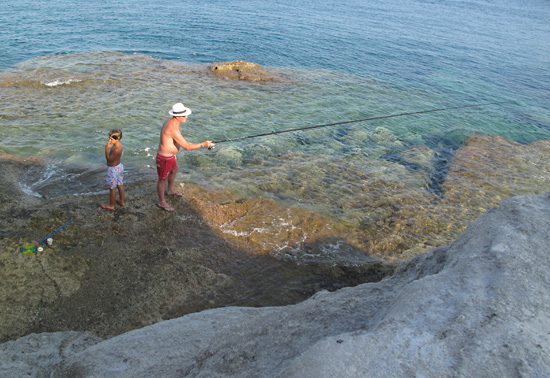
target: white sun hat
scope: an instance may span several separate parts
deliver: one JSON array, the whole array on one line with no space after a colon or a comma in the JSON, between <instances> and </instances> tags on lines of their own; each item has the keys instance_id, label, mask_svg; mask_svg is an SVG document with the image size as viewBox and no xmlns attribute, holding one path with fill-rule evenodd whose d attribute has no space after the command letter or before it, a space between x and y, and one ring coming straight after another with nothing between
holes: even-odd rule
<instances>
[{"instance_id":1,"label":"white sun hat","mask_svg":"<svg viewBox=\"0 0 550 378\"><path fill-rule=\"evenodd\" d=\"M176 103L168 113L172 116L176 117L181 116L187 116L191 114L192 113L191 109L187 108L181 103Z\"/></svg>"}]
</instances>

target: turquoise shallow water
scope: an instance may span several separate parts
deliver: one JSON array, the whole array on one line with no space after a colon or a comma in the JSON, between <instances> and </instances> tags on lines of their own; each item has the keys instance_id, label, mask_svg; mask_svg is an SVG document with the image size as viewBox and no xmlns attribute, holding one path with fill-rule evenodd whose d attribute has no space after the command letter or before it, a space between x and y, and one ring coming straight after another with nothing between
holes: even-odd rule
<instances>
[{"instance_id":1,"label":"turquoise shallow water","mask_svg":"<svg viewBox=\"0 0 550 378\"><path fill-rule=\"evenodd\" d=\"M233 190L245 196L261 196L310 209L352 223L357 222L357 210L347 211L358 191L356 173L421 188L429 187L426 177L391 161L395 154L425 145L439 156L449 156L473 132L494 134L523 143L550 138L550 26L548 1L364 1L334 2L200 1L188 4L136 0L102 4L79 1L71 2L8 1L0 4L0 69L0 135L2 152L20 155L38 155L52 160L51 169L22 183L32 194L56 180L79 180L81 175L104 171L103 149L109 129L122 128L128 180L153 171L159 130L172 104L181 101L194 110L183 130L189 141L218 140L281 130L402 113L497 101L509 101L504 104L358 123L218 144L217 150L180 153L181 178ZM204 75L205 63L237 59L255 62L290 78L290 84L233 82ZM57 168L60 163L81 167L70 177L58 178ZM104 191L102 179L78 189L78 194ZM346 175L342 166L355 174Z\"/></svg>"}]
</instances>

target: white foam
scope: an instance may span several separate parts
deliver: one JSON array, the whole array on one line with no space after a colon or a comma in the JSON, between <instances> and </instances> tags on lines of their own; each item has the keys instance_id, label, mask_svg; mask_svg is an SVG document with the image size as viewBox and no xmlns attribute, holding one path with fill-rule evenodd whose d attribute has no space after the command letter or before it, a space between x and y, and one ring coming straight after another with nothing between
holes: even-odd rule
<instances>
[{"instance_id":1,"label":"white foam","mask_svg":"<svg viewBox=\"0 0 550 378\"><path fill-rule=\"evenodd\" d=\"M42 196L38 193L33 190L32 189L31 187L21 182L19 182L19 185L22 191L26 194L30 196L33 196L41 198Z\"/></svg>"},{"instance_id":2,"label":"white foam","mask_svg":"<svg viewBox=\"0 0 550 378\"><path fill-rule=\"evenodd\" d=\"M35 182L30 185L21 181L19 183L20 188L27 194L38 197L43 197L38 193L34 189L42 184L51 178L57 172L56 168L56 164L48 164L45 168L44 172L41 178Z\"/></svg>"},{"instance_id":3,"label":"white foam","mask_svg":"<svg viewBox=\"0 0 550 378\"><path fill-rule=\"evenodd\" d=\"M49 87L54 87L64 85L68 85L73 82L78 82L81 80L69 79L64 81L56 80L52 81L52 82L45 83L43 84Z\"/></svg>"},{"instance_id":4,"label":"white foam","mask_svg":"<svg viewBox=\"0 0 550 378\"><path fill-rule=\"evenodd\" d=\"M107 190L99 190L101 191L97 191L93 192L94 191L83 192L73 193L72 196L80 197L81 196L89 196L101 194L107 194L110 192Z\"/></svg>"},{"instance_id":5,"label":"white foam","mask_svg":"<svg viewBox=\"0 0 550 378\"><path fill-rule=\"evenodd\" d=\"M228 224L224 224L219 227L220 230L224 233L229 234L235 237L248 237L255 233L263 233L267 231L266 229L260 228L254 228L250 231L240 231L240 232L235 230L226 228Z\"/></svg>"}]
</instances>

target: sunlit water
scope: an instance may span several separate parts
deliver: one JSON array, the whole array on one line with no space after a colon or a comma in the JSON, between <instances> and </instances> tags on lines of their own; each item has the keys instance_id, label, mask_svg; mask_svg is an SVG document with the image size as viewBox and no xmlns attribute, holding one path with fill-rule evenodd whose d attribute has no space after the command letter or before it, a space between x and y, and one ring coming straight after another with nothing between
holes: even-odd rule
<instances>
[{"instance_id":1,"label":"sunlit water","mask_svg":"<svg viewBox=\"0 0 550 378\"><path fill-rule=\"evenodd\" d=\"M2 152L24 156L38 155L52 161L44 173L21 185L28 193L45 195L44 188L69 181L87 183L76 188L74 195L105 191L102 173L105 165L103 150L110 129L122 128L127 181L154 174L154 161L160 128L174 102L182 102L194 111L182 129L188 141L221 140L270 132L402 113L502 101L507 103L339 125L220 143L214 151L203 150L179 153L180 178L217 188L227 188L245 197L263 196L287 205L306 208L352 225L361 223L364 179L393 182L428 191L437 172L426 174L397 163L391 157L424 145L440 156L449 156L473 132L499 135L523 143L550 137L550 23L550 7L547 1L355 1L344 4L334 2L200 1L188 4L136 1L111 3L10 1L0 4L2 26L0 64L0 139ZM206 63L237 59L255 62L289 78L289 83L254 83L225 80L206 75ZM60 174L68 165L74 167L74 172Z\"/></svg>"}]
</instances>

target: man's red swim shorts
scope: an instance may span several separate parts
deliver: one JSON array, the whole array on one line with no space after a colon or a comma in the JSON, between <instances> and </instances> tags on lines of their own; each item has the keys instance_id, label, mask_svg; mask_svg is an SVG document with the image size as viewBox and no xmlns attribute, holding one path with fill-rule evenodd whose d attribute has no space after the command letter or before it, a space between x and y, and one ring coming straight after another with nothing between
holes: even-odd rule
<instances>
[{"instance_id":1,"label":"man's red swim shorts","mask_svg":"<svg viewBox=\"0 0 550 378\"><path fill-rule=\"evenodd\" d=\"M166 157L161 155L157 153L156 158L157 172L160 180L166 180L168 177L171 171L178 168L175 156Z\"/></svg>"}]
</instances>

